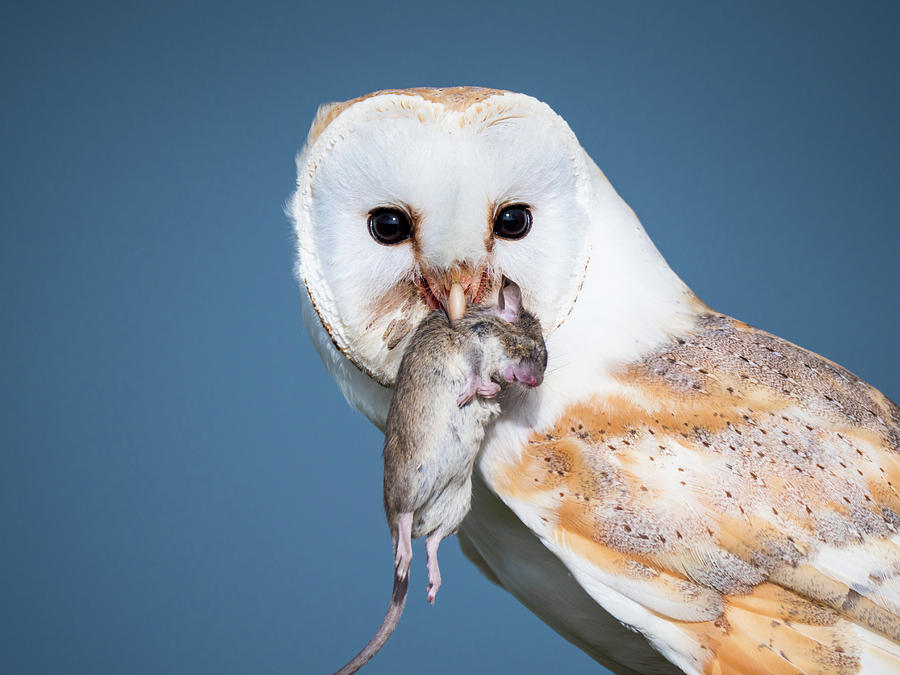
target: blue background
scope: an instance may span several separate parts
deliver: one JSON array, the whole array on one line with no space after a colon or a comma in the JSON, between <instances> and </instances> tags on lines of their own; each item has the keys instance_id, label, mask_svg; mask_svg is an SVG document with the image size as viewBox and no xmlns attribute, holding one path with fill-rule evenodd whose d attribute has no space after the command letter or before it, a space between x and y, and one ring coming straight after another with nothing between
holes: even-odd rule
<instances>
[{"instance_id":1,"label":"blue background","mask_svg":"<svg viewBox=\"0 0 900 675\"><path fill-rule=\"evenodd\" d=\"M479 84L531 93L554 106L635 211L675 270L712 306L801 344L847 366L895 399L900 398L897 301L900 62L898 3L444 3L434 6L420 2L239 4L229 3L6 3L0 14L2 193L0 201L0 377L0 672L11 673L288 673L328 671L348 659L380 623L390 590L390 545L381 507L380 435L345 404L302 329L289 223L281 211L294 183L294 159L318 104L391 86ZM451 541L441 550L445 584L434 609L424 603L424 551L418 545L408 615L368 672L595 672L601 669L474 570Z\"/></svg>"}]
</instances>

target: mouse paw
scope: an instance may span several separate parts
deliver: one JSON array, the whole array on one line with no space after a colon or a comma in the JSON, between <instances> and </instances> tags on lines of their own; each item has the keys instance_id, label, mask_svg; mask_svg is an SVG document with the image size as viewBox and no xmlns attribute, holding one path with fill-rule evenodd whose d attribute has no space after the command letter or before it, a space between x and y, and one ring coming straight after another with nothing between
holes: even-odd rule
<instances>
[{"instance_id":1,"label":"mouse paw","mask_svg":"<svg viewBox=\"0 0 900 675\"><path fill-rule=\"evenodd\" d=\"M441 578L439 572L434 579L430 579L427 589L427 599L429 603L434 604L435 602L436 595L441 585Z\"/></svg>"},{"instance_id":2,"label":"mouse paw","mask_svg":"<svg viewBox=\"0 0 900 675\"><path fill-rule=\"evenodd\" d=\"M401 580L407 577L410 568L412 556L411 551L399 551L395 557L395 574L397 578Z\"/></svg>"},{"instance_id":3,"label":"mouse paw","mask_svg":"<svg viewBox=\"0 0 900 675\"><path fill-rule=\"evenodd\" d=\"M480 381L473 376L468 381L464 390L459 395L457 399L457 405L461 408L468 404L476 395Z\"/></svg>"},{"instance_id":4,"label":"mouse paw","mask_svg":"<svg viewBox=\"0 0 900 675\"><path fill-rule=\"evenodd\" d=\"M501 387L498 383L491 381L482 381L477 388L477 394L485 398L493 398L501 391Z\"/></svg>"},{"instance_id":5,"label":"mouse paw","mask_svg":"<svg viewBox=\"0 0 900 675\"><path fill-rule=\"evenodd\" d=\"M474 397L474 393L463 392L458 396L457 400L457 404L459 408L461 408L468 404Z\"/></svg>"},{"instance_id":6,"label":"mouse paw","mask_svg":"<svg viewBox=\"0 0 900 675\"><path fill-rule=\"evenodd\" d=\"M493 398L500 392L501 388L499 384L490 380L483 380L473 374L470 378L464 390L459 395L457 399L457 405L461 408L468 404L477 395L486 398Z\"/></svg>"}]
</instances>

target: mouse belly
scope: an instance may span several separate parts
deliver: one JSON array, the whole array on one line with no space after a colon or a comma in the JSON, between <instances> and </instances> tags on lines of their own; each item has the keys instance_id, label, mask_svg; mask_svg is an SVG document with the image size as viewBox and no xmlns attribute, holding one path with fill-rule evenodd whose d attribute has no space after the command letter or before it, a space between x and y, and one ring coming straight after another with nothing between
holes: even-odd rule
<instances>
[{"instance_id":1,"label":"mouse belly","mask_svg":"<svg viewBox=\"0 0 900 675\"><path fill-rule=\"evenodd\" d=\"M455 532L469 510L473 466L484 437L486 424L500 412L496 402L477 399L461 408L457 407L455 389L448 388L447 401L438 401L434 407L437 413L429 418L422 417L400 429L388 428L385 449L385 499L389 521L402 513L413 513L411 537L416 538L429 535L440 529L444 535ZM396 532L397 522L391 521L392 532Z\"/></svg>"},{"instance_id":2,"label":"mouse belly","mask_svg":"<svg viewBox=\"0 0 900 675\"><path fill-rule=\"evenodd\" d=\"M470 463L468 471L448 482L440 492L436 493L420 508L415 511L413 516L412 535L415 538L437 534L443 538L455 532L470 509L472 486L472 463Z\"/></svg>"}]
</instances>

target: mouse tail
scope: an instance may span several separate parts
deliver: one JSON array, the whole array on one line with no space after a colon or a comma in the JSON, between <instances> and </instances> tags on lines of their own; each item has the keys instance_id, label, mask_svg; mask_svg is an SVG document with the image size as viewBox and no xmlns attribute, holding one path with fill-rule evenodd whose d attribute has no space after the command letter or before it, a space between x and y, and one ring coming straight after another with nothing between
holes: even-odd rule
<instances>
[{"instance_id":1,"label":"mouse tail","mask_svg":"<svg viewBox=\"0 0 900 675\"><path fill-rule=\"evenodd\" d=\"M366 646L349 662L334 674L337 675L349 675L356 672L372 658L382 648L397 626L405 605L409 581L409 573L405 574L402 579L395 573L391 600L385 617L379 629Z\"/></svg>"}]
</instances>

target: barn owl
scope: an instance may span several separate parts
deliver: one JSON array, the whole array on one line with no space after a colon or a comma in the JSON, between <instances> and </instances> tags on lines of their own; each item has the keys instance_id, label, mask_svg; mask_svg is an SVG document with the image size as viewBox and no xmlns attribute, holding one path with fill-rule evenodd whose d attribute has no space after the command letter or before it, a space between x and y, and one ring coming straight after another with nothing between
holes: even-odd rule
<instances>
[{"instance_id":1,"label":"barn owl","mask_svg":"<svg viewBox=\"0 0 900 675\"><path fill-rule=\"evenodd\" d=\"M303 315L314 345L349 402L382 429L398 364L415 325L461 287L468 303L486 302L504 274L520 286L525 306L541 319L550 358L544 384L515 400L487 433L477 463L472 510L459 532L462 549L479 568L570 641L615 671L711 673L900 672L900 408L836 363L708 308L671 270L631 211L579 144L566 122L543 103L517 92L461 87L383 91L320 108L298 160L298 185L288 208L295 226Z\"/></svg>"}]
</instances>

